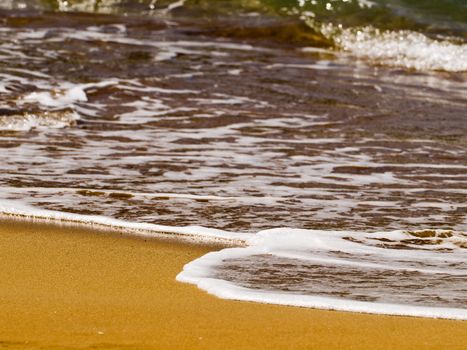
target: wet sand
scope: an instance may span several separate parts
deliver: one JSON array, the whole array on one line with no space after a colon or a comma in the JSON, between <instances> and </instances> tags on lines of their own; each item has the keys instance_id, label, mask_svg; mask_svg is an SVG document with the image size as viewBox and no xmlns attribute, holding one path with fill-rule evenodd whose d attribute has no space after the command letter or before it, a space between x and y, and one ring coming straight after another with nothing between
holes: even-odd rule
<instances>
[{"instance_id":1,"label":"wet sand","mask_svg":"<svg viewBox=\"0 0 467 350\"><path fill-rule=\"evenodd\" d=\"M1 220L0 228L0 348L13 349L86 349L90 348L107 349L286 349L464 349L467 342L467 322L403 317L356 314L221 300L200 291L196 287L176 282L175 277L187 262L219 247L184 243L171 240L147 240L79 227Z\"/></svg>"}]
</instances>

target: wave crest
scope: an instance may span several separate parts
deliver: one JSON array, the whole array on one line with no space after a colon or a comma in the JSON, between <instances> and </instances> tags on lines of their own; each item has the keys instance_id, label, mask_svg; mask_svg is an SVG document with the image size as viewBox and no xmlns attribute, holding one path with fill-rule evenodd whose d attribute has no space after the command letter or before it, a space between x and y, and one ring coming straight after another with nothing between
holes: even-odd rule
<instances>
[{"instance_id":1,"label":"wave crest","mask_svg":"<svg viewBox=\"0 0 467 350\"><path fill-rule=\"evenodd\" d=\"M359 58L367 59L381 64L423 71L432 70L459 72L467 71L467 44L456 44L447 40L433 40L420 33L409 31L384 31L371 27L366 27L359 29L340 29L328 24L324 26L322 31L325 35L333 37L336 46L346 51Z\"/></svg>"}]
</instances>

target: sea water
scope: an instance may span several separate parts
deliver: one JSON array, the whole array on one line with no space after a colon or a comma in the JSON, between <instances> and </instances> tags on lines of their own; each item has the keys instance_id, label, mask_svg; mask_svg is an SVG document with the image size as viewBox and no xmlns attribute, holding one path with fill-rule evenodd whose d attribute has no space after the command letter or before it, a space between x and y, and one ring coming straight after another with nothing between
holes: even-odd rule
<instances>
[{"instance_id":1,"label":"sea water","mask_svg":"<svg viewBox=\"0 0 467 350\"><path fill-rule=\"evenodd\" d=\"M194 240L220 240L230 247L189 263L177 278L225 298L330 309L403 315L466 319L467 296L467 174L466 68L467 60L465 3L461 1L156 1L0 1L0 209L3 213L108 226L143 235L182 235Z\"/></svg>"}]
</instances>

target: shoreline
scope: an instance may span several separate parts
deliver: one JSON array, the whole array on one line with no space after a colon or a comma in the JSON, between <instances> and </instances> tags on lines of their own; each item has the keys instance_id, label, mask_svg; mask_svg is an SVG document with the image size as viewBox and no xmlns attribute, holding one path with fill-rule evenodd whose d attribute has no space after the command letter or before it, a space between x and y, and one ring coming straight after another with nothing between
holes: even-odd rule
<instances>
[{"instance_id":1,"label":"shoreline","mask_svg":"<svg viewBox=\"0 0 467 350\"><path fill-rule=\"evenodd\" d=\"M192 349L257 348L280 349L335 349L348 348L371 349L437 349L442 348L461 349L467 340L465 321L374 315L312 309L218 299L190 285L177 282L175 278L185 264L211 251L221 249L222 245L181 242L176 236L172 239L147 239L107 230L71 225L0 218L0 252L2 259L0 298L0 345L16 349L67 347L73 348L134 349L181 348Z\"/></svg>"},{"instance_id":2,"label":"shoreline","mask_svg":"<svg viewBox=\"0 0 467 350\"><path fill-rule=\"evenodd\" d=\"M99 215L89 215L81 214L37 208L14 201L0 202L0 221L5 220L16 220L20 221L45 223L55 225L62 225L76 227L89 228L101 231L107 231L119 233L125 232L125 234L142 238L173 239L201 244L219 244L225 246L242 246L246 244L247 237L249 238L249 234L236 233L204 227L192 226L185 226L179 227L146 223L142 223L127 221ZM5 204L14 205L11 207L5 206Z\"/></svg>"}]
</instances>

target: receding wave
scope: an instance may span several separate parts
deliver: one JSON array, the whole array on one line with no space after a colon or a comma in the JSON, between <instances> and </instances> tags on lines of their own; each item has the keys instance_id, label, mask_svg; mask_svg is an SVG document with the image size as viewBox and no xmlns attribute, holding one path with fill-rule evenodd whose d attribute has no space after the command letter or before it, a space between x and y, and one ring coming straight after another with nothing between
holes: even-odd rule
<instances>
[{"instance_id":1,"label":"receding wave","mask_svg":"<svg viewBox=\"0 0 467 350\"><path fill-rule=\"evenodd\" d=\"M259 232L242 248L230 248L208 254L186 265L177 277L179 281L195 284L200 288L221 298L296 306L368 313L460 319L467 320L467 265L465 259L467 233L438 230L400 231L368 233L345 231L323 231L282 228Z\"/></svg>"},{"instance_id":2,"label":"receding wave","mask_svg":"<svg viewBox=\"0 0 467 350\"><path fill-rule=\"evenodd\" d=\"M296 306L358 312L467 320L467 266L464 253L467 248L467 233L445 230L398 231L369 233L350 231L303 230L284 228L261 231L256 234L218 230L199 226L175 227L125 221L101 216L76 214L39 209L16 201L3 200L0 204L0 214L112 228L145 237L176 236L198 241L218 242L226 244L244 246L237 248L226 248L218 252L212 252L186 265L176 280L194 284L210 293L223 298Z\"/></svg>"},{"instance_id":3,"label":"receding wave","mask_svg":"<svg viewBox=\"0 0 467 350\"><path fill-rule=\"evenodd\" d=\"M0 200L0 215L4 215L23 218L47 220L66 223L73 223L120 230L125 230L126 232L140 236L152 237L159 237L162 235L172 235L189 238L196 241L219 242L226 244L242 244L252 235L247 233L237 233L231 232L199 226L189 226L179 227L127 221L98 215L86 215L57 211L43 209L31 206L16 200Z\"/></svg>"}]
</instances>

